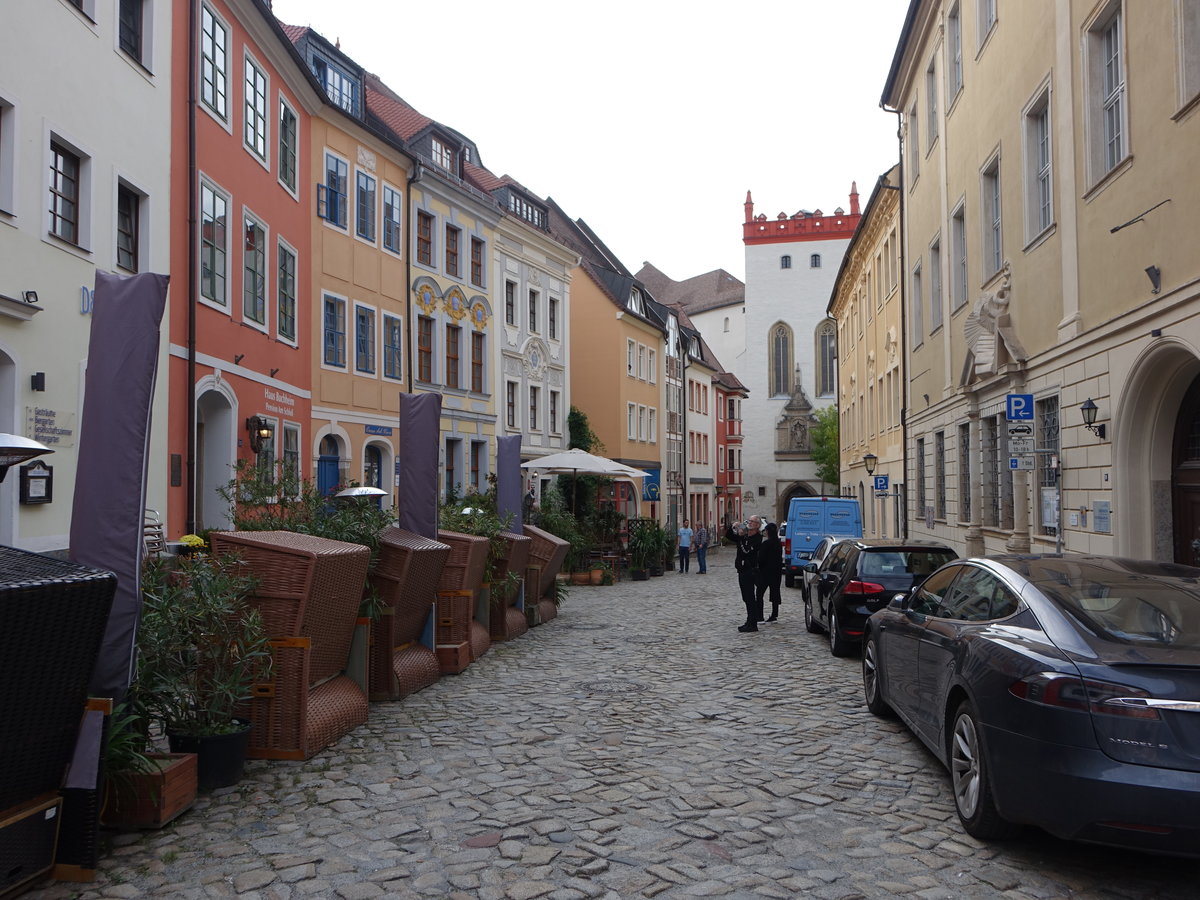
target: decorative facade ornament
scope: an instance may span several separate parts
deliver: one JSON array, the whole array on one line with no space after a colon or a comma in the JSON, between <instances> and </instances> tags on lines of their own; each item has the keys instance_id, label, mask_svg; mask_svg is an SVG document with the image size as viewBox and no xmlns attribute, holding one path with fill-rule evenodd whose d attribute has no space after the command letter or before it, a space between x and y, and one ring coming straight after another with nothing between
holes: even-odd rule
<instances>
[{"instance_id":1,"label":"decorative facade ornament","mask_svg":"<svg viewBox=\"0 0 1200 900\"><path fill-rule=\"evenodd\" d=\"M375 153L365 147L359 146L357 149L357 162L359 166L372 172L375 172L377 164L377 158Z\"/></svg>"},{"instance_id":2,"label":"decorative facade ornament","mask_svg":"<svg viewBox=\"0 0 1200 900\"><path fill-rule=\"evenodd\" d=\"M541 284L541 276L538 270L530 267L527 279L530 284L540 286Z\"/></svg>"},{"instance_id":3,"label":"decorative facade ornament","mask_svg":"<svg viewBox=\"0 0 1200 900\"><path fill-rule=\"evenodd\" d=\"M526 345L524 354L526 371L531 379L541 380L545 372L549 353L546 343L538 338L531 338Z\"/></svg>"},{"instance_id":4,"label":"decorative facade ornament","mask_svg":"<svg viewBox=\"0 0 1200 900\"><path fill-rule=\"evenodd\" d=\"M476 330L484 330L488 327L489 318L485 304L482 301L478 300L472 304L470 309L472 324Z\"/></svg>"},{"instance_id":5,"label":"decorative facade ornament","mask_svg":"<svg viewBox=\"0 0 1200 900\"><path fill-rule=\"evenodd\" d=\"M437 293L432 284L427 282L420 285L415 289L416 297L416 303L426 315L432 315L436 308L438 298Z\"/></svg>"},{"instance_id":6,"label":"decorative facade ornament","mask_svg":"<svg viewBox=\"0 0 1200 900\"><path fill-rule=\"evenodd\" d=\"M806 455L811 452L811 430L818 422L813 412L813 407L800 382L798 373L795 388L776 424L776 456L787 458Z\"/></svg>"},{"instance_id":7,"label":"decorative facade ornament","mask_svg":"<svg viewBox=\"0 0 1200 900\"><path fill-rule=\"evenodd\" d=\"M973 378L993 375L998 372L1001 360L1001 353L1006 352L1011 359L1023 363L1026 358L1025 351L1014 333L1009 312L1011 284L1011 269L1007 262L1001 272L1000 284L994 292L985 292L976 300L970 313L964 321L963 331L969 351L965 360L960 384L967 385Z\"/></svg>"},{"instance_id":8,"label":"decorative facade ornament","mask_svg":"<svg viewBox=\"0 0 1200 900\"><path fill-rule=\"evenodd\" d=\"M467 315L467 305L466 300L461 290L457 287L452 287L446 295L444 299L444 305L450 317L459 323Z\"/></svg>"}]
</instances>

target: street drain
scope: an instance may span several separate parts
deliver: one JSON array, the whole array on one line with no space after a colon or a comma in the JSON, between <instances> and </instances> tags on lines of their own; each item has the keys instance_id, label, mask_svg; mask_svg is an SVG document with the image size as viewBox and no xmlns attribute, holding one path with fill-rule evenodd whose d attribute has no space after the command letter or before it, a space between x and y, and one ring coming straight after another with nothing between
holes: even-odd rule
<instances>
[{"instance_id":1,"label":"street drain","mask_svg":"<svg viewBox=\"0 0 1200 900\"><path fill-rule=\"evenodd\" d=\"M631 680L611 679L600 679L592 681L580 682L577 686L588 693L617 695L624 694L639 693L648 690L649 685Z\"/></svg>"}]
</instances>

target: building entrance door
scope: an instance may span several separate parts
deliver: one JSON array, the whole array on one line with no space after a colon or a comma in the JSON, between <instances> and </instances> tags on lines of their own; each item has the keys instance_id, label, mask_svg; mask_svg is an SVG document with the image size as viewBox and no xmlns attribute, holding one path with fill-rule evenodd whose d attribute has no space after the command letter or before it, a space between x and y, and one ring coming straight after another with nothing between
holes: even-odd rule
<instances>
[{"instance_id":1,"label":"building entrance door","mask_svg":"<svg viewBox=\"0 0 1200 900\"><path fill-rule=\"evenodd\" d=\"M1172 465L1174 558L1177 563L1200 567L1200 378L1196 378L1188 390L1180 407L1175 429Z\"/></svg>"}]
</instances>

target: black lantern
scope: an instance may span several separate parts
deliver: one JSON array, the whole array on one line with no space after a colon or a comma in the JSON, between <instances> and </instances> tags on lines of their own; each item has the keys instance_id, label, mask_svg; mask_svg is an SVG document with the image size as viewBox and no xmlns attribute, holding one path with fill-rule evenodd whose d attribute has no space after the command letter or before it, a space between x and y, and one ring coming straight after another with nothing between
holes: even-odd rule
<instances>
[{"instance_id":1,"label":"black lantern","mask_svg":"<svg viewBox=\"0 0 1200 900\"><path fill-rule=\"evenodd\" d=\"M274 432L273 425L267 420L257 415L249 417L246 421L246 427L249 435L250 447L257 456L272 438Z\"/></svg>"},{"instance_id":2,"label":"black lantern","mask_svg":"<svg viewBox=\"0 0 1200 900\"><path fill-rule=\"evenodd\" d=\"M1091 398L1088 398L1080 407L1085 427L1099 438L1103 440L1106 435L1106 426L1103 424L1097 425L1095 424L1098 412L1098 408Z\"/></svg>"},{"instance_id":3,"label":"black lantern","mask_svg":"<svg viewBox=\"0 0 1200 900\"><path fill-rule=\"evenodd\" d=\"M866 453L862 459L868 476L873 475L876 468L878 459L876 455L872 453Z\"/></svg>"}]
</instances>

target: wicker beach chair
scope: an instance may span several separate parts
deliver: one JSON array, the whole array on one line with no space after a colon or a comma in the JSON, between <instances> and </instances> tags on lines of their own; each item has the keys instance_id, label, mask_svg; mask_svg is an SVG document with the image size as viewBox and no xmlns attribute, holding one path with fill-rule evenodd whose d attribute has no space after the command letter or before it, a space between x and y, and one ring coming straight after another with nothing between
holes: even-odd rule
<instances>
[{"instance_id":1,"label":"wicker beach chair","mask_svg":"<svg viewBox=\"0 0 1200 900\"><path fill-rule=\"evenodd\" d=\"M490 605L490 635L493 640L512 640L528 631L528 622L524 611L516 606L521 595L521 584L530 560L531 538L506 531L502 536L508 544L508 550L494 573L493 592L506 581L508 572L515 572L519 577L515 586L509 589L506 596L498 597L493 594Z\"/></svg>"},{"instance_id":2,"label":"wicker beach chair","mask_svg":"<svg viewBox=\"0 0 1200 900\"><path fill-rule=\"evenodd\" d=\"M436 653L421 642L451 546L393 526L381 535L379 557L376 567L369 577L369 585L379 596L382 606L380 618L373 620L369 675L371 700L400 699L435 683L441 674Z\"/></svg>"},{"instance_id":3,"label":"wicker beach chair","mask_svg":"<svg viewBox=\"0 0 1200 900\"><path fill-rule=\"evenodd\" d=\"M438 532L438 539L451 547L450 555L444 568L439 586L439 591L465 591L468 596L467 620L465 626L471 661L481 658L490 647L489 621L485 598L482 589L488 551L488 541L484 537L443 530Z\"/></svg>"},{"instance_id":4,"label":"wicker beach chair","mask_svg":"<svg viewBox=\"0 0 1200 900\"><path fill-rule=\"evenodd\" d=\"M540 581L534 585L526 584L526 603L537 602L550 596L553 583L561 569L570 548L569 542L548 532L533 526L525 525L523 529L524 534L531 539L530 552L531 565L540 566Z\"/></svg>"},{"instance_id":5,"label":"wicker beach chair","mask_svg":"<svg viewBox=\"0 0 1200 900\"><path fill-rule=\"evenodd\" d=\"M259 686L254 697L238 711L253 723L247 755L253 758L307 759L368 719L367 694L345 673L371 552L365 546L283 531L212 533L210 540L214 554L237 554L258 582L250 601L261 613L273 646L274 665L271 684Z\"/></svg>"}]
</instances>

